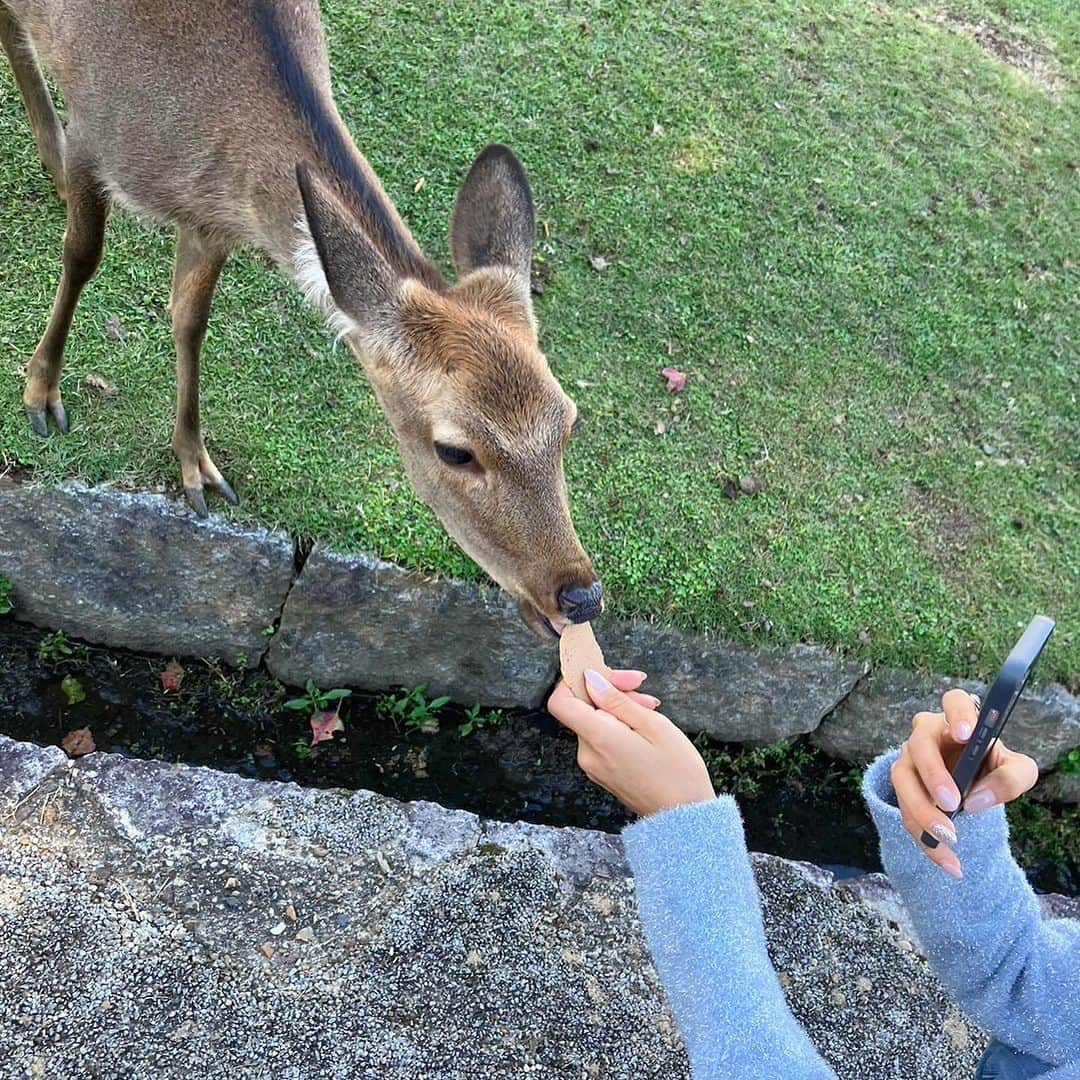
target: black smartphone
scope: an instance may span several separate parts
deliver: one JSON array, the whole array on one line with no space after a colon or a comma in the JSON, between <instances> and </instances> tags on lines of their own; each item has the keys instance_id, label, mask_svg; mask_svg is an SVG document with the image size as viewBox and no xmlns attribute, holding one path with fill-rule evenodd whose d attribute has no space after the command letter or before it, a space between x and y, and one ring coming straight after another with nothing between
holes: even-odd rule
<instances>
[{"instance_id":1,"label":"black smartphone","mask_svg":"<svg viewBox=\"0 0 1080 1080\"><path fill-rule=\"evenodd\" d=\"M1030 676L1033 667L1054 630L1055 622L1046 616L1035 616L1010 653L981 706L976 727L952 771L952 776L960 793L961 801L960 808L946 815L952 820L963 808L963 801L979 774L986 756L999 737L1012 711ZM920 841L929 848L936 848L938 841L924 830Z\"/></svg>"}]
</instances>

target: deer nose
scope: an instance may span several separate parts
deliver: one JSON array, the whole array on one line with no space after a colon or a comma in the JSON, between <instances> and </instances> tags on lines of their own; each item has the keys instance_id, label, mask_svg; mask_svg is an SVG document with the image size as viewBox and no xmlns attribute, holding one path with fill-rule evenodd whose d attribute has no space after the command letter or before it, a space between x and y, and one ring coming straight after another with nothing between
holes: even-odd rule
<instances>
[{"instance_id":1,"label":"deer nose","mask_svg":"<svg viewBox=\"0 0 1080 1080\"><path fill-rule=\"evenodd\" d=\"M590 621L601 613L603 606L603 589L600 580L594 580L588 587L577 584L564 585L558 592L558 603L560 611L573 623L582 623Z\"/></svg>"}]
</instances>

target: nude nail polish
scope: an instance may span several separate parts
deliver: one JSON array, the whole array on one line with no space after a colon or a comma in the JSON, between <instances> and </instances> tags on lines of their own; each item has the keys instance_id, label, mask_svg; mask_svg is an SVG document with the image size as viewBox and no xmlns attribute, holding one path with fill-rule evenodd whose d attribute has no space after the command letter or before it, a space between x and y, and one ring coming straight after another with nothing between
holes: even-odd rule
<instances>
[{"instance_id":1,"label":"nude nail polish","mask_svg":"<svg viewBox=\"0 0 1080 1080\"><path fill-rule=\"evenodd\" d=\"M981 788L971 793L965 801L964 808L967 812L974 813L987 810L996 805L997 800L993 792L986 788Z\"/></svg>"},{"instance_id":2,"label":"nude nail polish","mask_svg":"<svg viewBox=\"0 0 1080 1080\"><path fill-rule=\"evenodd\" d=\"M585 679L592 689L602 693L612 689L611 685L608 680L598 672L592 669L586 669L584 673Z\"/></svg>"},{"instance_id":3,"label":"nude nail polish","mask_svg":"<svg viewBox=\"0 0 1080 1080\"><path fill-rule=\"evenodd\" d=\"M939 808L946 812L951 812L957 809L959 804L959 800L954 790L944 785L941 785L935 789L935 800Z\"/></svg>"}]
</instances>

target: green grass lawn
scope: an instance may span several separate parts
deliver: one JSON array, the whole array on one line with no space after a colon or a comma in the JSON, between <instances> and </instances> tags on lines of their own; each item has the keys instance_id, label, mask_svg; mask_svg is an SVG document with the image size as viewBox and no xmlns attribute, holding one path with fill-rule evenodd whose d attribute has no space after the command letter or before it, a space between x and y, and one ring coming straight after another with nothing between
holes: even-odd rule
<instances>
[{"instance_id":1,"label":"green grass lawn","mask_svg":"<svg viewBox=\"0 0 1080 1080\"><path fill-rule=\"evenodd\" d=\"M606 583L613 610L753 643L819 642L878 663L990 676L1029 615L1042 610L1060 620L1041 675L1080 683L1080 321L1080 7L1060 0L932 6L817 0L796 4L562 2L370 5L324 2L339 105L354 134L422 243L444 263L451 200L474 154L490 139L510 142L525 163L537 198L545 292L536 302L545 352L585 418L566 462L576 521ZM236 516L460 577L479 575L408 490L390 436L359 369L282 279L247 255L227 267L204 352L203 403L208 446L244 501ZM111 223L105 263L77 315L63 385L73 431L42 443L31 437L20 407L21 367L42 329L56 281L64 213L39 168L9 70L0 73L0 455L48 480L71 476L138 487L176 486L179 476L169 449L174 387L166 305L173 238L118 213ZM659 370L669 363L690 374L686 392L670 396ZM766 491L730 500L729 478L760 477ZM106 399L83 383L93 373L118 386Z\"/></svg>"}]
</instances>

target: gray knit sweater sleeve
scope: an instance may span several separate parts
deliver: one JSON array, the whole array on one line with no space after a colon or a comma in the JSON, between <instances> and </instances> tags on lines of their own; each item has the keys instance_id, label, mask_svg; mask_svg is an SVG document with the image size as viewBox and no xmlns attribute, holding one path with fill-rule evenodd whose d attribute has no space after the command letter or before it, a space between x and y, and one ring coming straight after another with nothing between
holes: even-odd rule
<instances>
[{"instance_id":1,"label":"gray knit sweater sleeve","mask_svg":"<svg viewBox=\"0 0 1080 1080\"><path fill-rule=\"evenodd\" d=\"M835 1078L790 1012L767 953L759 899L745 843L741 818L733 798L724 795L714 801L682 807L643 819L623 831L625 850L634 876L641 917L652 956L685 1043L696 1080L775 1080L776 1076L800 1080Z\"/></svg>"},{"instance_id":2,"label":"gray knit sweater sleeve","mask_svg":"<svg viewBox=\"0 0 1080 1080\"><path fill-rule=\"evenodd\" d=\"M963 865L964 879L955 881L927 859L903 826L889 772L899 752L894 750L878 759L866 772L863 791L880 837L882 859L888 876L902 896L923 947L941 981L964 1010L1001 1042L1060 1071L1046 1072L1046 1077L1080 1076L1080 923L1076 920L1043 920L1037 899L1009 852L1007 821L1002 806L974 815L959 814L955 823L958 841L954 848Z\"/></svg>"}]
</instances>

